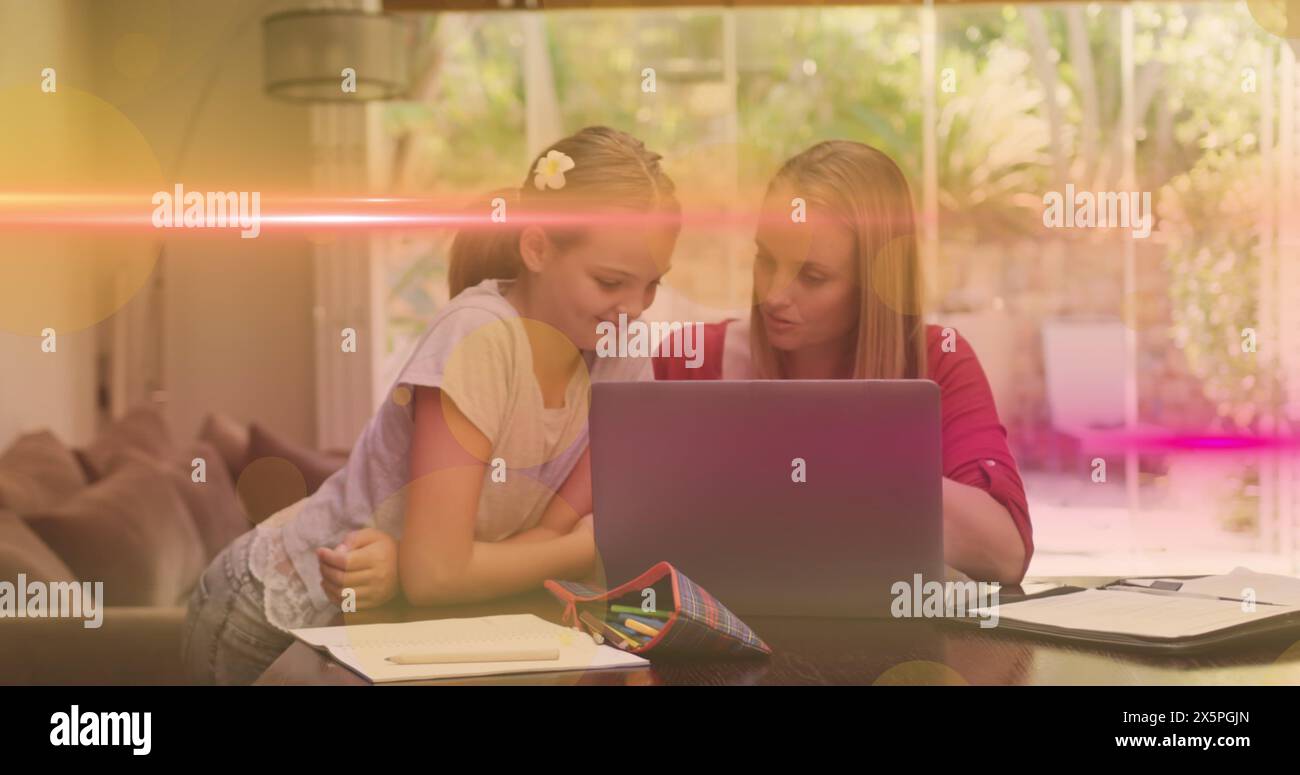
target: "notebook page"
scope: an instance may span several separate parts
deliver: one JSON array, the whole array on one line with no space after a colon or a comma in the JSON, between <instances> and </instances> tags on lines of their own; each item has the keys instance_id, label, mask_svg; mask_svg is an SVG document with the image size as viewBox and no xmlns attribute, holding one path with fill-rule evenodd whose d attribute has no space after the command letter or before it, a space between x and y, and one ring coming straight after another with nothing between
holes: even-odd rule
<instances>
[{"instance_id":1,"label":"notebook page","mask_svg":"<svg viewBox=\"0 0 1300 775\"><path fill-rule=\"evenodd\" d=\"M311 628L291 631L295 636L316 647L346 646L441 647L488 645L517 645L521 642L554 639L561 634L577 632L530 614L517 614L469 618Z\"/></svg>"},{"instance_id":2,"label":"notebook page","mask_svg":"<svg viewBox=\"0 0 1300 775\"><path fill-rule=\"evenodd\" d=\"M644 658L607 646L598 645L585 633L548 622L530 614L484 617L292 630L294 635L311 645L327 648L335 659L376 683L386 682L518 673L634 667L648 664ZM561 657L557 660L535 661L398 665L387 661L387 657L411 651L451 648L502 647L557 647Z\"/></svg>"},{"instance_id":3,"label":"notebook page","mask_svg":"<svg viewBox=\"0 0 1300 775\"><path fill-rule=\"evenodd\" d=\"M1089 589L1081 592L1000 605L998 613L1001 619L1073 630L1085 630L1141 637L1173 639L1201 635L1231 626L1258 622L1264 619L1300 610L1296 607L1258 606L1255 611L1243 611L1239 602L1122 591Z\"/></svg>"}]
</instances>

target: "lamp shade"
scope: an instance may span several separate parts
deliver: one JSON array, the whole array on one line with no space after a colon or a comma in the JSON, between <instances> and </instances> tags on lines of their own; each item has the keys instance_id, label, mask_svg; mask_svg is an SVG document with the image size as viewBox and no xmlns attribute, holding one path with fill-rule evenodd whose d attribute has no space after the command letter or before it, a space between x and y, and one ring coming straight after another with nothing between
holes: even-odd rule
<instances>
[{"instance_id":1,"label":"lamp shade","mask_svg":"<svg viewBox=\"0 0 1300 775\"><path fill-rule=\"evenodd\" d=\"M263 19L265 91L271 96L288 100L310 102L348 102L400 98L407 94L410 76L410 58L414 43L414 28L407 18L393 14L343 10L297 10L270 15Z\"/></svg>"}]
</instances>

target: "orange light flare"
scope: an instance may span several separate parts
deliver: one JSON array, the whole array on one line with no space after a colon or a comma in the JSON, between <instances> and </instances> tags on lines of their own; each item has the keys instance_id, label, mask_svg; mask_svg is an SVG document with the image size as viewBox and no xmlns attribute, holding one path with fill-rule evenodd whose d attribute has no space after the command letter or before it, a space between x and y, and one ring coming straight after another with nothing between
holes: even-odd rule
<instances>
[{"instance_id":1,"label":"orange light flare","mask_svg":"<svg viewBox=\"0 0 1300 775\"><path fill-rule=\"evenodd\" d=\"M455 230L463 228L536 225L557 227L600 226L627 228L666 226L751 233L763 217L782 218L781 214L762 215L754 208L684 210L681 214L625 212L603 208L586 211L534 213L506 210L503 225L499 212L486 201L470 209L465 206L466 199L395 196L311 196L258 194L258 205L242 215L257 217L261 232L325 232L343 230ZM204 201L204 225L155 225L155 213L164 205L155 200L155 192L114 193L74 192L0 191L0 230L124 230L203 233L215 229L238 229L240 212L236 206L212 213ZM173 216L189 208L172 204Z\"/></svg>"}]
</instances>

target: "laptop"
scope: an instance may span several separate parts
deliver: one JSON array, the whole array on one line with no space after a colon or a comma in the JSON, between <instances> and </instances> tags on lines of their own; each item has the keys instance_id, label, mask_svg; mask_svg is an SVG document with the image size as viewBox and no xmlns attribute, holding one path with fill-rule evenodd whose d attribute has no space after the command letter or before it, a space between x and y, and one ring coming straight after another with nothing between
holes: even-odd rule
<instances>
[{"instance_id":1,"label":"laptop","mask_svg":"<svg viewBox=\"0 0 1300 775\"><path fill-rule=\"evenodd\" d=\"M590 430L596 543L609 586L624 583L660 561L668 561L738 615L888 617L896 581L943 580L940 395L939 385L927 380L681 381L593 384Z\"/></svg>"}]
</instances>

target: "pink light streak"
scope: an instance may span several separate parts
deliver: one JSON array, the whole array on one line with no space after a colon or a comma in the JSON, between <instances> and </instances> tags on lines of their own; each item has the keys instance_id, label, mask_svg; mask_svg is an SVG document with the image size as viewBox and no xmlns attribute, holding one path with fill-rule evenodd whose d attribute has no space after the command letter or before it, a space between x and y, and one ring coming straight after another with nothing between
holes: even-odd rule
<instances>
[{"instance_id":1,"label":"pink light streak","mask_svg":"<svg viewBox=\"0 0 1300 775\"><path fill-rule=\"evenodd\" d=\"M1180 431L1131 433L1120 429L1112 431L1097 431L1086 435L1082 440L1091 448L1119 452L1150 453L1175 453L1184 452L1215 453L1266 453L1277 454L1294 452L1300 449L1300 436L1289 435L1241 434L1222 434Z\"/></svg>"}]
</instances>

